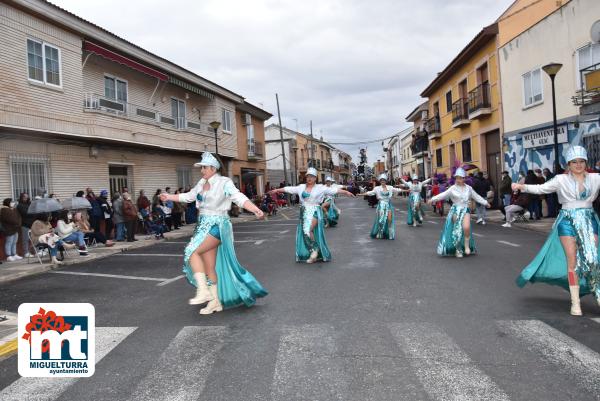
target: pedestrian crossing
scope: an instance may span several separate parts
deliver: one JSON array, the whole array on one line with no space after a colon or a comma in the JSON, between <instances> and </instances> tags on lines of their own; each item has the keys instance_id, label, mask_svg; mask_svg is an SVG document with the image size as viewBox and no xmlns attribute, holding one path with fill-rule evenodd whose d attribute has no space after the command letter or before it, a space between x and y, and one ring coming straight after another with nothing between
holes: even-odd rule
<instances>
[{"instance_id":1,"label":"pedestrian crossing","mask_svg":"<svg viewBox=\"0 0 600 401\"><path fill-rule=\"evenodd\" d=\"M270 347L275 356L266 359L273 365L259 367L258 375L265 378L265 396L248 396L248 399L270 399L274 401L315 400L485 400L537 399L535 385L527 396L507 385L506 377L513 373L512 366L528 360L536 366L547 364L554 368L544 372L544 379L551 383L555 374L564 377L574 387L563 390L574 394L574 399L600 399L600 355L587 345L581 343L549 324L539 320L501 320L489 322L500 334L516 344L516 348L502 351L510 356L511 363L491 367L462 342L439 325L425 322L390 322L364 327L342 328L327 324L288 325L270 328L276 346ZM240 337L248 337L248 332L238 326L186 326L179 330L163 350L151 351L160 354L154 362L142 367L141 378L125 389L120 390L126 400L186 400L209 399L204 393L216 377L227 377L235 388L237 366L223 366L222 361L229 360L228 352L240 352ZM0 391L0 400L29 400L50 401L69 398L67 390L86 385L86 379L68 378L20 378ZM115 367L97 363L109 354L119 353L136 342L135 333L142 329L134 327L98 327L97 332L97 362L95 377L116 374ZM213 386L210 399L220 399ZM253 347L257 343L250 338L244 346ZM490 349L500 345L489 338ZM586 320L589 324L598 325L597 319ZM500 374L493 369L508 369ZM119 371L118 375L127 375L128 371ZM111 354L111 363L116 363Z\"/></svg>"}]
</instances>

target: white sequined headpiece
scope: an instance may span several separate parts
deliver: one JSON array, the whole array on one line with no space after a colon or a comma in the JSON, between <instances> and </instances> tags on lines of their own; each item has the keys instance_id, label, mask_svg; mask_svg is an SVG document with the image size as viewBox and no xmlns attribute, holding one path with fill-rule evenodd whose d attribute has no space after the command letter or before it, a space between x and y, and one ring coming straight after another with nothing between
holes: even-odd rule
<instances>
[{"instance_id":1,"label":"white sequined headpiece","mask_svg":"<svg viewBox=\"0 0 600 401\"><path fill-rule=\"evenodd\" d=\"M418 180L418 176L416 174L412 176L412 180Z\"/></svg>"},{"instance_id":2,"label":"white sequined headpiece","mask_svg":"<svg viewBox=\"0 0 600 401\"><path fill-rule=\"evenodd\" d=\"M459 176L463 178L464 178L466 177L466 173L464 169L459 167L460 168L457 168L455 173L454 176Z\"/></svg>"},{"instance_id":3,"label":"white sequined headpiece","mask_svg":"<svg viewBox=\"0 0 600 401\"><path fill-rule=\"evenodd\" d=\"M307 171L306 175L311 175L315 177L317 177L318 176L317 171L315 168L311 167L307 169Z\"/></svg>"},{"instance_id":4,"label":"white sequined headpiece","mask_svg":"<svg viewBox=\"0 0 600 401\"><path fill-rule=\"evenodd\" d=\"M388 179L388 178L387 174L383 173L379 175L378 179L379 181L383 180L387 181Z\"/></svg>"},{"instance_id":5,"label":"white sequined headpiece","mask_svg":"<svg viewBox=\"0 0 600 401\"><path fill-rule=\"evenodd\" d=\"M566 155L566 159L567 163L575 159L583 159L587 161L588 160L587 153L586 149L584 147L580 146L572 146L567 150Z\"/></svg>"},{"instance_id":6,"label":"white sequined headpiece","mask_svg":"<svg viewBox=\"0 0 600 401\"><path fill-rule=\"evenodd\" d=\"M327 176L325 180L327 182L334 182L333 178L331 176Z\"/></svg>"},{"instance_id":7,"label":"white sequined headpiece","mask_svg":"<svg viewBox=\"0 0 600 401\"><path fill-rule=\"evenodd\" d=\"M204 152L200 161L194 164L195 167L204 166L210 166L214 167L217 169L221 168L220 167L220 163L219 162L213 154L209 152Z\"/></svg>"}]
</instances>

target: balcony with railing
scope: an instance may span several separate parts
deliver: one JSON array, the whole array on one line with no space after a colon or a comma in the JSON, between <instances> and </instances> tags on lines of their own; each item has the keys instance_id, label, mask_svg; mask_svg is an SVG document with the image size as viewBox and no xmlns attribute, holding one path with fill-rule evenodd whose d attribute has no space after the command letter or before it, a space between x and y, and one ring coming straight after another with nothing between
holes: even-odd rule
<instances>
[{"instance_id":1,"label":"balcony with railing","mask_svg":"<svg viewBox=\"0 0 600 401\"><path fill-rule=\"evenodd\" d=\"M572 97L573 105L581 107L580 114L590 114L600 112L600 63L589 66L589 67L580 70L580 80L582 89L576 92L576 95Z\"/></svg>"},{"instance_id":2,"label":"balcony with railing","mask_svg":"<svg viewBox=\"0 0 600 401\"><path fill-rule=\"evenodd\" d=\"M428 155L429 145L429 139L427 136L418 134L413 144L411 144L411 151L414 158L420 158L424 157Z\"/></svg>"},{"instance_id":3,"label":"balcony with railing","mask_svg":"<svg viewBox=\"0 0 600 401\"><path fill-rule=\"evenodd\" d=\"M474 119L483 117L491 114L491 108L490 87L489 83L485 83L478 86L473 90L469 92L468 97L468 107L469 119Z\"/></svg>"},{"instance_id":4,"label":"balcony with railing","mask_svg":"<svg viewBox=\"0 0 600 401\"><path fill-rule=\"evenodd\" d=\"M429 139L432 139L441 137L441 131L440 120L439 115L435 115L435 116L427 120L425 126L426 126L426 130L429 136Z\"/></svg>"},{"instance_id":5,"label":"balcony with railing","mask_svg":"<svg viewBox=\"0 0 600 401\"><path fill-rule=\"evenodd\" d=\"M119 117L138 122L153 125L165 129L186 131L203 135L214 137L214 132L211 127L207 124L199 122L193 122L186 119L186 117L176 117L162 114L157 110L150 107L136 105L131 103L120 101L96 94L92 93L85 93L83 105L85 112L92 112Z\"/></svg>"},{"instance_id":6,"label":"balcony with railing","mask_svg":"<svg viewBox=\"0 0 600 401\"><path fill-rule=\"evenodd\" d=\"M466 125L470 124L468 113L468 107L469 101L465 98L461 98L452 104L452 127L455 128Z\"/></svg>"},{"instance_id":7,"label":"balcony with railing","mask_svg":"<svg viewBox=\"0 0 600 401\"><path fill-rule=\"evenodd\" d=\"M264 158L263 143L256 141L253 139L248 139L247 143L248 145L248 159L251 160L255 160Z\"/></svg>"}]
</instances>

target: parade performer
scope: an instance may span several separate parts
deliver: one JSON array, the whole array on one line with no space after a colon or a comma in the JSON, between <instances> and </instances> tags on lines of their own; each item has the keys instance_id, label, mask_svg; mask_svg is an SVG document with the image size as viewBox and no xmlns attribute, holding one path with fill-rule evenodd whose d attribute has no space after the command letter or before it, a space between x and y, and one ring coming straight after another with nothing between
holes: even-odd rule
<instances>
[{"instance_id":1,"label":"parade performer","mask_svg":"<svg viewBox=\"0 0 600 401\"><path fill-rule=\"evenodd\" d=\"M391 202L391 199L394 193L399 193L403 191L387 184L388 177L384 172L378 177L380 185L375 187L372 191L367 192L361 195L376 196L378 201L375 220L370 234L371 238L384 239L395 239L395 217L394 208Z\"/></svg>"},{"instance_id":2,"label":"parade performer","mask_svg":"<svg viewBox=\"0 0 600 401\"><path fill-rule=\"evenodd\" d=\"M296 262L304 261L307 263L313 263L319 259L325 262L331 260L331 254L326 242L324 231L324 220L323 211L321 205L325 196L333 196L337 194L354 197L353 194L345 190L327 186L316 183L317 177L317 172L315 168L310 167L307 171L306 176L306 184L302 184L295 186L289 186L271 191L272 194L283 193L294 194L298 196L301 204L299 218L296 235Z\"/></svg>"},{"instance_id":3,"label":"parade performer","mask_svg":"<svg viewBox=\"0 0 600 401\"><path fill-rule=\"evenodd\" d=\"M561 286L571 292L571 315L581 316L580 296L592 292L600 306L600 265L598 257L598 228L600 223L592 205L600 190L600 175L596 173L587 173L587 152L582 146L571 146L566 153L566 159L568 166L568 173L557 175L552 179L541 185L512 184L512 189L538 195L556 193L562 207L548 238L535 258L521 273L517 279L517 283L521 288L528 282L534 283L538 281Z\"/></svg>"},{"instance_id":4,"label":"parade performer","mask_svg":"<svg viewBox=\"0 0 600 401\"><path fill-rule=\"evenodd\" d=\"M235 253L232 226L228 213L233 203L253 213L261 220L264 216L263 212L235 187L231 179L217 174L221 164L210 152L204 152L200 162L193 165L201 168L202 179L189 192L178 194L161 193L160 198L163 202L169 201L189 203L195 202L195 206L199 209L198 221L193 235L184 252L184 264L183 271L191 284L197 287L196 296L188 301L190 305L208 304L200 310L200 314L209 314L240 305L252 306L258 297L265 297L268 293L252 275L239 264Z\"/></svg>"},{"instance_id":5,"label":"parade performer","mask_svg":"<svg viewBox=\"0 0 600 401\"><path fill-rule=\"evenodd\" d=\"M458 168L455 173L455 184L450 187L444 192L433 197L427 202L430 204L440 201L450 199L453 203L446 220L437 248L437 253L442 256L451 255L455 255L458 259L475 251L475 242L472 235L470 218L469 203L471 199L480 204L490 207L489 203L475 192L472 187L465 183L466 172L461 168Z\"/></svg>"},{"instance_id":6,"label":"parade performer","mask_svg":"<svg viewBox=\"0 0 600 401\"><path fill-rule=\"evenodd\" d=\"M337 206L335 202L336 195L326 195L322 204L323 214L325 218L325 227L333 227L337 225L341 211ZM345 189L347 188L344 186L335 184L334 180L328 175L325 180L325 185L330 188Z\"/></svg>"},{"instance_id":7,"label":"parade performer","mask_svg":"<svg viewBox=\"0 0 600 401\"><path fill-rule=\"evenodd\" d=\"M408 182L401 178L400 179L402 184L408 188L409 192L408 204L407 223L410 226L414 226L421 225L423 221L423 214L421 193L424 185L428 184L431 180L431 178L419 183L417 175L412 175L412 182Z\"/></svg>"}]
</instances>

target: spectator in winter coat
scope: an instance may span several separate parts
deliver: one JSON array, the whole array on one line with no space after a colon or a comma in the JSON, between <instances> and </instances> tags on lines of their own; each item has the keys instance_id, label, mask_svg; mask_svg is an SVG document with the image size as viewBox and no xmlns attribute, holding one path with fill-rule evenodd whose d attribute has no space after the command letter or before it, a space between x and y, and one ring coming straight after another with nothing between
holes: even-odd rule
<instances>
[{"instance_id":1,"label":"spectator in winter coat","mask_svg":"<svg viewBox=\"0 0 600 401\"><path fill-rule=\"evenodd\" d=\"M122 206L123 206L123 200L121 197L120 193L116 192L113 196L112 200L113 214L113 222L116 228L115 241L125 241L125 223Z\"/></svg>"},{"instance_id":2,"label":"spectator in winter coat","mask_svg":"<svg viewBox=\"0 0 600 401\"><path fill-rule=\"evenodd\" d=\"M144 190L140 190L139 195L137 202L138 211L139 210L148 209L151 205L150 201L146 195Z\"/></svg>"},{"instance_id":3,"label":"spectator in winter coat","mask_svg":"<svg viewBox=\"0 0 600 401\"><path fill-rule=\"evenodd\" d=\"M480 195L483 199L487 199L487 194L491 187L491 183L489 179L485 178L483 172L478 172L477 176L474 179L473 188L478 195ZM476 209L477 220L476 223L485 225L486 209L486 205L477 204Z\"/></svg>"},{"instance_id":4,"label":"spectator in winter coat","mask_svg":"<svg viewBox=\"0 0 600 401\"><path fill-rule=\"evenodd\" d=\"M123 217L127 232L127 242L138 241L135 238L135 234L137 225L138 215L138 210L136 206L133 202L129 193L124 193L122 201L122 209Z\"/></svg>"},{"instance_id":5,"label":"spectator in winter coat","mask_svg":"<svg viewBox=\"0 0 600 401\"><path fill-rule=\"evenodd\" d=\"M108 200L108 190L101 190L100 195L98 199L102 212L105 225L105 236L107 239L111 238L111 234L113 229L113 220L112 222L113 213L112 208Z\"/></svg>"},{"instance_id":6,"label":"spectator in winter coat","mask_svg":"<svg viewBox=\"0 0 600 401\"><path fill-rule=\"evenodd\" d=\"M9 262L19 260L23 258L17 254L16 248L19 233L22 222L20 214L16 208L16 204L12 200L12 198L5 198L0 209L0 222L5 238L5 253Z\"/></svg>"},{"instance_id":7,"label":"spectator in winter coat","mask_svg":"<svg viewBox=\"0 0 600 401\"><path fill-rule=\"evenodd\" d=\"M528 208L530 200L530 195L526 193L518 191L514 196L510 205L505 207L506 219L506 223L501 226L506 227L511 227L511 224L514 220L514 215L519 212L526 210Z\"/></svg>"},{"instance_id":8,"label":"spectator in winter coat","mask_svg":"<svg viewBox=\"0 0 600 401\"><path fill-rule=\"evenodd\" d=\"M499 186L499 195L503 203L503 207L509 206L512 193L511 187L512 181L511 177L509 175L508 171L503 171L502 174L501 182Z\"/></svg>"},{"instance_id":9,"label":"spectator in winter coat","mask_svg":"<svg viewBox=\"0 0 600 401\"><path fill-rule=\"evenodd\" d=\"M21 240L24 257L28 257L31 256L29 249L30 245L28 235L28 233L34 221L34 215L29 215L28 212L29 206L31 202L28 193L21 193L18 201L17 209L21 217Z\"/></svg>"},{"instance_id":10,"label":"spectator in winter coat","mask_svg":"<svg viewBox=\"0 0 600 401\"><path fill-rule=\"evenodd\" d=\"M534 219L539 220L541 217L540 199L539 195L530 195L529 202L530 221ZM528 170L527 174L525 178L525 184L530 185L539 185L539 179L536 175L533 170Z\"/></svg>"},{"instance_id":11,"label":"spectator in winter coat","mask_svg":"<svg viewBox=\"0 0 600 401\"><path fill-rule=\"evenodd\" d=\"M177 202L171 202L172 204L172 210L171 214L172 218L172 222L175 230L179 229L181 227L182 217L182 216L184 209L181 203ZM177 190L176 189L175 194L179 194L180 192L181 191Z\"/></svg>"}]
</instances>

